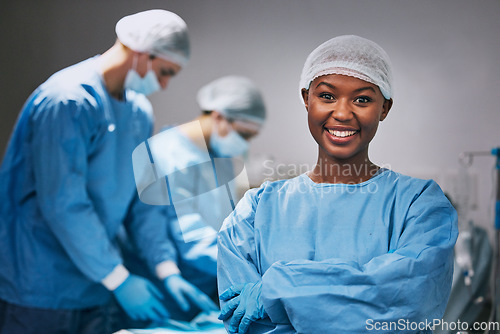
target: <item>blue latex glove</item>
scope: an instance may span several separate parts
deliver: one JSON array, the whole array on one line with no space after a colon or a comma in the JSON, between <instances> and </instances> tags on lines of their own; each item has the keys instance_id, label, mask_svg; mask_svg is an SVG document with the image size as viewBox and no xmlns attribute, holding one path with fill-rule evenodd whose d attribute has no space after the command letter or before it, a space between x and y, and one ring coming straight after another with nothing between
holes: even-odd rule
<instances>
[{"instance_id":1,"label":"blue latex glove","mask_svg":"<svg viewBox=\"0 0 500 334\"><path fill-rule=\"evenodd\" d=\"M226 320L232 316L228 329L229 333L245 333L248 329L251 323L268 316L260 299L262 287L262 282L257 282L233 286L224 291L219 298L223 301L227 302L222 309L219 318L221 320Z\"/></svg>"},{"instance_id":2,"label":"blue latex glove","mask_svg":"<svg viewBox=\"0 0 500 334\"><path fill-rule=\"evenodd\" d=\"M170 317L167 310L163 305L161 301L164 297L161 293L151 282L146 279L136 275L131 275L117 288L113 292L117 301L127 314L134 320L147 320L160 321Z\"/></svg>"},{"instance_id":3,"label":"blue latex glove","mask_svg":"<svg viewBox=\"0 0 500 334\"><path fill-rule=\"evenodd\" d=\"M196 287L177 274L169 276L164 280L164 284L166 289L172 296L176 301L183 311L188 311L190 308L189 300L198 307L204 312L208 312L218 310L218 308L214 302L204 293Z\"/></svg>"}]
</instances>

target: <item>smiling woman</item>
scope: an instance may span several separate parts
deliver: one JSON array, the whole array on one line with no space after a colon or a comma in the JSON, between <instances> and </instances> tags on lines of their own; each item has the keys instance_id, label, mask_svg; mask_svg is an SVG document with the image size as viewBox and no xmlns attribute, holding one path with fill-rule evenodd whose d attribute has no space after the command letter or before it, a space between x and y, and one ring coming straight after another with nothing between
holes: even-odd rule
<instances>
[{"instance_id":1,"label":"smiling woman","mask_svg":"<svg viewBox=\"0 0 500 334\"><path fill-rule=\"evenodd\" d=\"M368 148L377 131L379 122L386 118L392 105L392 90L390 62L384 51L376 43L357 36L340 36L323 43L308 56L302 74L300 87L308 117L309 129L318 146L318 159L312 170L292 179L265 183L259 188L248 191L230 216L225 220L218 237L218 281L222 308L221 317L230 333L363 333L372 329L371 324L404 321L418 323L440 319L444 312L451 287L453 266L453 248L458 234L456 212L435 181L412 178L375 165L368 158ZM426 327L419 333L432 333Z\"/></svg>"},{"instance_id":2,"label":"smiling woman","mask_svg":"<svg viewBox=\"0 0 500 334\"><path fill-rule=\"evenodd\" d=\"M379 122L385 119L392 104L392 100L386 100L377 86L362 80L349 76L334 74L329 74L315 79L312 83L309 90L303 89L302 93L305 105L308 112L308 120L310 132L318 144L319 148L319 153L317 166L310 175L312 179L319 176L335 177L335 175L323 175L316 170L325 162L342 165L349 164L361 166L366 165L372 166L371 173L364 175L353 175L356 179L357 183L365 181L378 169L368 159L368 147L377 130ZM327 182L331 179L320 180L320 182Z\"/></svg>"},{"instance_id":3,"label":"smiling woman","mask_svg":"<svg viewBox=\"0 0 500 334\"><path fill-rule=\"evenodd\" d=\"M358 183L366 181L380 169L370 161L368 155L368 147L377 130L379 122L385 119L392 105L392 75L390 59L383 49L375 43L357 36L339 36L322 44L310 54L303 68L300 85L302 95L308 114L309 128L313 137L318 144L319 150L317 165L309 175L315 182L342 183ZM326 175L319 172L332 163L344 166L351 165L361 166L369 173L356 175L343 173Z\"/></svg>"}]
</instances>

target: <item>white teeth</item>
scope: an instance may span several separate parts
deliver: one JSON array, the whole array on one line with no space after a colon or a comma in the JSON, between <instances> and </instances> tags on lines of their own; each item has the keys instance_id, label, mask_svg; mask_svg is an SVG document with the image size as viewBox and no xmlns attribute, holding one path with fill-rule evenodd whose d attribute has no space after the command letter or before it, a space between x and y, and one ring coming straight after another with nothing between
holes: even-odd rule
<instances>
[{"instance_id":1,"label":"white teeth","mask_svg":"<svg viewBox=\"0 0 500 334\"><path fill-rule=\"evenodd\" d=\"M346 137L354 135L357 131L340 131L328 129L329 133L337 137Z\"/></svg>"}]
</instances>

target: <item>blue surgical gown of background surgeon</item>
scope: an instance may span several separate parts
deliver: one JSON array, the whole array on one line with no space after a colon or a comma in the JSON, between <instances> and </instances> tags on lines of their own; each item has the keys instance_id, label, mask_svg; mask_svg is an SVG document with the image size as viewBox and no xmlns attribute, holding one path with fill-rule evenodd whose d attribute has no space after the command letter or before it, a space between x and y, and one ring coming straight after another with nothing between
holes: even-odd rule
<instances>
[{"instance_id":1,"label":"blue surgical gown of background surgeon","mask_svg":"<svg viewBox=\"0 0 500 334\"><path fill-rule=\"evenodd\" d=\"M184 240L188 242L199 240L204 240L216 243L216 235L224 219L230 214L233 209L232 200L236 201L233 165L231 159L223 159L215 157L205 146L199 146L181 131L179 127L165 128L161 133L163 141L169 145L162 145L157 148L151 144L150 146L156 165L167 177L172 204L168 208L170 213L177 216ZM205 145L204 138L196 138L196 142L201 142Z\"/></svg>"},{"instance_id":2,"label":"blue surgical gown of background surgeon","mask_svg":"<svg viewBox=\"0 0 500 334\"><path fill-rule=\"evenodd\" d=\"M131 154L135 147L150 136L152 131L152 107L144 96L127 91L123 101L114 99L108 94L98 71L97 57L94 57L54 74L31 95L24 106L6 152L0 171L0 299L22 306L58 309L78 309L105 304L111 295L100 282L122 261L116 243L116 237L123 224L128 228L143 257L148 259L149 268L165 260L174 259L175 251L170 244L164 242L166 238L157 227L159 220L165 224L164 207L147 206L138 200L132 168Z\"/></svg>"},{"instance_id":3,"label":"blue surgical gown of background surgeon","mask_svg":"<svg viewBox=\"0 0 500 334\"><path fill-rule=\"evenodd\" d=\"M175 126L169 126L155 136L159 143L150 143L151 155L157 169L161 170L160 174L167 176L171 200L172 204L167 207L168 216L168 233L169 239L175 245L177 252L176 262L181 271L182 276L205 292L208 296L215 296L217 288L216 280L217 270L217 243L216 234L223 221L232 211L228 190L225 185L220 185L216 180L212 157L208 150L198 146ZM195 309L183 313L167 294L165 301L168 309L174 319L189 320L200 310ZM135 251L126 248L126 262L134 272L145 274L140 262L134 258ZM229 160L223 160L219 172L225 175L228 180L232 174L232 165ZM203 143L204 139L200 138Z\"/></svg>"},{"instance_id":4,"label":"blue surgical gown of background surgeon","mask_svg":"<svg viewBox=\"0 0 500 334\"><path fill-rule=\"evenodd\" d=\"M316 184L305 173L291 180L264 183L260 188L248 191L235 210L224 222L218 237L218 274L219 294L233 284L262 281L262 301L269 318L253 323L249 333L369 333L370 324L403 320L416 323L442 317L450 292L453 268L453 248L458 234L456 212L435 182L408 177L383 168L376 176L361 184Z\"/></svg>"}]
</instances>

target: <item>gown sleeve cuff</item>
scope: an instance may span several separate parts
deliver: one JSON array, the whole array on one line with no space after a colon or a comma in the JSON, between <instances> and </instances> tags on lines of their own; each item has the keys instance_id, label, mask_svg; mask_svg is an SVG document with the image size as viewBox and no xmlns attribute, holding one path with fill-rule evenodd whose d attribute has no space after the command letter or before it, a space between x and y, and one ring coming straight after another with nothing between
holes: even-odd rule
<instances>
[{"instance_id":1,"label":"gown sleeve cuff","mask_svg":"<svg viewBox=\"0 0 500 334\"><path fill-rule=\"evenodd\" d=\"M283 304L278 300L272 297L268 298L270 296L276 295L275 291L269 289L274 286L274 279L272 276L273 270L268 270L262 278L262 287L261 300L265 310L271 320L275 324L290 324L290 320L286 311ZM272 269L275 264L269 269Z\"/></svg>"},{"instance_id":2,"label":"gown sleeve cuff","mask_svg":"<svg viewBox=\"0 0 500 334\"><path fill-rule=\"evenodd\" d=\"M287 314L283 308L283 306L281 305L274 304L267 300L266 299L263 303L264 309L273 323L276 324L290 324L290 321Z\"/></svg>"},{"instance_id":3,"label":"gown sleeve cuff","mask_svg":"<svg viewBox=\"0 0 500 334\"><path fill-rule=\"evenodd\" d=\"M114 268L112 272L105 277L101 282L109 291L113 291L127 279L129 275L129 272L121 263Z\"/></svg>"},{"instance_id":4,"label":"gown sleeve cuff","mask_svg":"<svg viewBox=\"0 0 500 334\"><path fill-rule=\"evenodd\" d=\"M177 265L174 261L164 261L160 263L156 266L156 273L157 277L161 280L165 279L165 278L174 274L180 274L180 271Z\"/></svg>"}]
</instances>

